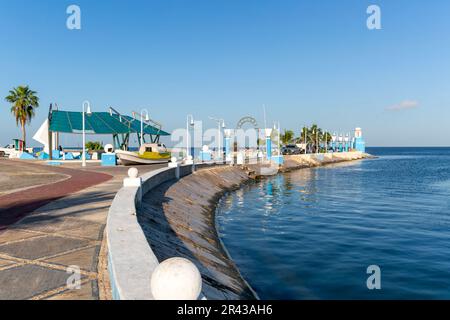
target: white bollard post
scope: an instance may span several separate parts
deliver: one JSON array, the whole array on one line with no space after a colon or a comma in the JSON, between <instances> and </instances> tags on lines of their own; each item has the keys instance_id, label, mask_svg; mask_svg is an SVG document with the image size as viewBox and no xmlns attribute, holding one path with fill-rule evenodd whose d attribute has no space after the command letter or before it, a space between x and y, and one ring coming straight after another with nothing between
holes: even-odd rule
<instances>
[{"instance_id":1,"label":"white bollard post","mask_svg":"<svg viewBox=\"0 0 450 320\"><path fill-rule=\"evenodd\" d=\"M237 155L237 165L244 165L245 161L245 156L243 152L241 150Z\"/></svg>"},{"instance_id":2,"label":"white bollard post","mask_svg":"<svg viewBox=\"0 0 450 320\"><path fill-rule=\"evenodd\" d=\"M194 161L193 163L193 158L190 154L184 161L185 164L188 165L193 165Z\"/></svg>"},{"instance_id":3,"label":"white bollard post","mask_svg":"<svg viewBox=\"0 0 450 320\"><path fill-rule=\"evenodd\" d=\"M142 199L142 178L138 177L139 172L137 168L130 168L128 171L128 178L123 179L123 186L126 187L137 187L139 188L138 193L138 200L139 204L141 203Z\"/></svg>"},{"instance_id":4,"label":"white bollard post","mask_svg":"<svg viewBox=\"0 0 450 320\"><path fill-rule=\"evenodd\" d=\"M197 267L190 261L184 258L175 257L167 260L158 265L154 271L151 278L151 291L155 300L197 300L201 294L202 286L202 280L201 275Z\"/></svg>"},{"instance_id":5,"label":"white bollard post","mask_svg":"<svg viewBox=\"0 0 450 320\"><path fill-rule=\"evenodd\" d=\"M172 161L168 163L169 168L175 168L175 173L176 179L179 179L180 177L180 168L176 157L172 157L171 160Z\"/></svg>"}]
</instances>

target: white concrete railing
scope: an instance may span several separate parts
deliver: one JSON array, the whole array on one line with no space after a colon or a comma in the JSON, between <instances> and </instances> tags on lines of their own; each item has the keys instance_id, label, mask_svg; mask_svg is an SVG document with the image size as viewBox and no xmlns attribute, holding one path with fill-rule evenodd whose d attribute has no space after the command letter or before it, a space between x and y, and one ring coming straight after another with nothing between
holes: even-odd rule
<instances>
[{"instance_id":1,"label":"white concrete railing","mask_svg":"<svg viewBox=\"0 0 450 320\"><path fill-rule=\"evenodd\" d=\"M162 183L188 175L199 168L211 166L209 164L173 166L156 170L139 177L136 168L129 169L129 177L124 179L124 187L118 191L109 210L106 229L108 249L108 264L113 300L151 300L158 299L171 300L182 300L197 299L201 292L201 276L195 265L188 260L176 257L160 263L151 248L137 219L137 211L143 195Z\"/></svg>"}]
</instances>

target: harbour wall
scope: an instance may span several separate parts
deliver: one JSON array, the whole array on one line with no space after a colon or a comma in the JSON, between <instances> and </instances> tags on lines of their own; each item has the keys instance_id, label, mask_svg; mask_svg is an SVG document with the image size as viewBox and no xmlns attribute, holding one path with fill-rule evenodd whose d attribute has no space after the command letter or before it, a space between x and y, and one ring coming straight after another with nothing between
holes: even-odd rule
<instances>
[{"instance_id":1,"label":"harbour wall","mask_svg":"<svg viewBox=\"0 0 450 320\"><path fill-rule=\"evenodd\" d=\"M327 165L335 163L358 160L366 159L370 159L374 158L372 155L365 153L357 151L351 152L334 153L318 154L309 154L295 155L285 156L285 160L283 165L280 169L280 171L285 172L298 169L315 167Z\"/></svg>"},{"instance_id":2,"label":"harbour wall","mask_svg":"<svg viewBox=\"0 0 450 320\"><path fill-rule=\"evenodd\" d=\"M183 257L192 261L201 272L203 283L203 295L209 299L253 299L258 298L256 294L246 282L220 242L215 225L215 210L218 202L225 192L236 189L249 180L253 170L252 166L223 166L202 165L194 166L189 165L178 168L165 168L154 171L142 176L142 187L123 187L117 194L109 211L107 231L109 269L113 300L153 299L150 283L152 273L161 261L174 257ZM325 165L340 162L370 158L368 154L356 152L346 153L300 155L286 156L284 164L279 170L285 171Z\"/></svg>"}]
</instances>

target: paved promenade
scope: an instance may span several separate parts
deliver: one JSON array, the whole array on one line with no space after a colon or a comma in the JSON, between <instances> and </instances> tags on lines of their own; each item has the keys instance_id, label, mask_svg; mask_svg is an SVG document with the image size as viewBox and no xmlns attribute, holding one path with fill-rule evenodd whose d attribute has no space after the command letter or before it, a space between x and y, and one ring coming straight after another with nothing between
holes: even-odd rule
<instances>
[{"instance_id":1,"label":"paved promenade","mask_svg":"<svg viewBox=\"0 0 450 320\"><path fill-rule=\"evenodd\" d=\"M10 168L16 175L22 172L24 176L28 176L28 171L34 171L42 174L46 173L56 174L61 177L59 181L42 185L33 186L0 196L0 231L21 219L31 212L44 205L67 195L84 189L88 187L108 181L113 176L103 173L79 170L69 168L52 166L21 161L5 160L1 160L1 168ZM17 188L16 180L3 182L12 190ZM36 180L34 183L39 184Z\"/></svg>"},{"instance_id":2,"label":"paved promenade","mask_svg":"<svg viewBox=\"0 0 450 320\"><path fill-rule=\"evenodd\" d=\"M96 166L84 170L64 168L54 168L53 170L71 171L71 178L58 183L37 187L39 192L31 191L36 196L32 202L34 206L41 204L37 209L25 204L30 202L29 197L24 196L24 191L30 192L31 189L17 192L0 197L1 215L5 215L4 203L13 203L13 206L28 209L21 212L22 216L28 215L18 222L12 224L11 220L3 219L4 230L0 232L0 299L110 299L107 274L103 233L109 207L117 191L122 185L122 180L126 175L128 168L121 167L111 168L103 168ZM80 290L69 290L66 282L72 274L67 272L69 266L75 266L80 269L81 285ZM88 182L95 175L103 175L106 181L90 187ZM144 166L139 168L142 174L162 166ZM67 184L76 179L79 191ZM43 206L39 199L47 203ZM15 220L20 218L15 214ZM11 197L16 200L11 202Z\"/></svg>"}]
</instances>

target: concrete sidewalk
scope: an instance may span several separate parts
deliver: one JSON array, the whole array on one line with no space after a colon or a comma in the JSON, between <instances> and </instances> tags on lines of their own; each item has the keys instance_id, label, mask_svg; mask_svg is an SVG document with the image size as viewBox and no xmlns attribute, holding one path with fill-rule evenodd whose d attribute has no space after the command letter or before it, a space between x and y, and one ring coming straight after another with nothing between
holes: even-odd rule
<instances>
[{"instance_id":1,"label":"concrete sidewalk","mask_svg":"<svg viewBox=\"0 0 450 320\"><path fill-rule=\"evenodd\" d=\"M121 179L116 179L55 201L41 208L6 231L0 234L0 299L99 299L99 256L108 209L117 191L121 186ZM68 266L76 266L80 267L82 284L80 290L68 290L66 284L70 275L67 271Z\"/></svg>"},{"instance_id":2,"label":"concrete sidewalk","mask_svg":"<svg viewBox=\"0 0 450 320\"><path fill-rule=\"evenodd\" d=\"M109 299L109 293L105 254L107 249L101 245L107 242L103 240L103 234L110 205L122 183L128 168L117 168L113 170L114 178L104 183L86 189L54 201L36 210L29 216L0 233L0 299L72 299L77 300L100 299ZM78 266L81 272L81 288L77 290L70 290L67 286L67 282L73 274L66 271L69 266ZM158 166L148 167L139 168L142 173L159 168Z\"/></svg>"},{"instance_id":3,"label":"concrete sidewalk","mask_svg":"<svg viewBox=\"0 0 450 320\"><path fill-rule=\"evenodd\" d=\"M107 174L94 171L83 170L64 167L56 167L43 164L33 163L17 160L1 160L1 167L15 172L15 178L6 180L3 187L13 191L19 186L15 183L19 180L18 176L23 176L24 179L31 179L29 176L29 171L34 171L39 173L64 175L65 179L54 182L41 185L32 186L28 188L5 194L0 196L0 231L5 229L10 225L20 220L35 210L51 202L84 189L107 181L112 178L112 174Z\"/></svg>"}]
</instances>

